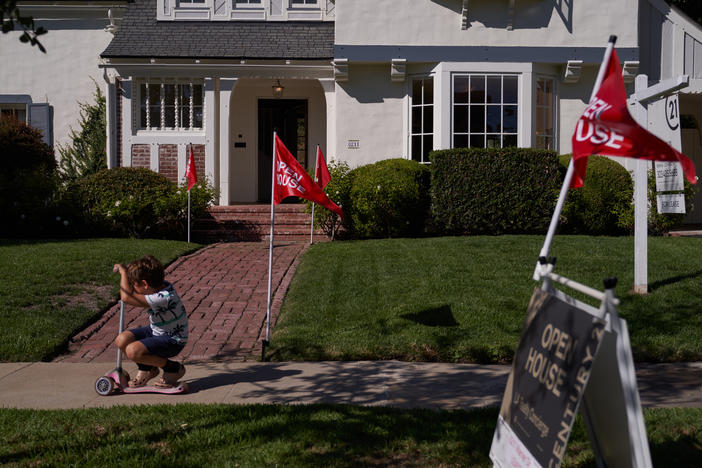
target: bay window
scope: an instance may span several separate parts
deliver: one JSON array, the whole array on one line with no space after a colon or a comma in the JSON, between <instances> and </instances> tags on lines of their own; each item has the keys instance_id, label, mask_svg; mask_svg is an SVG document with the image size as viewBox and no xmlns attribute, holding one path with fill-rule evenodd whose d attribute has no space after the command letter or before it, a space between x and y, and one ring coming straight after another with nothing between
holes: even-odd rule
<instances>
[{"instance_id":1,"label":"bay window","mask_svg":"<svg viewBox=\"0 0 702 468\"><path fill-rule=\"evenodd\" d=\"M410 98L410 155L411 159L424 163L429 162L428 156L429 152L433 150L434 134L434 124L433 120L434 106L434 101L433 78L428 77L424 78L413 79L411 83L412 88Z\"/></svg>"}]
</instances>

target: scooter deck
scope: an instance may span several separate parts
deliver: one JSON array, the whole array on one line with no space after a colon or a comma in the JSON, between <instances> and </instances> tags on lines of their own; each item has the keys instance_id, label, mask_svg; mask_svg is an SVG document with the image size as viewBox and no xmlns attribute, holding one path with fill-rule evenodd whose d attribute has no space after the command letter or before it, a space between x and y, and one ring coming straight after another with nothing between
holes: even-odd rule
<instances>
[{"instance_id":1,"label":"scooter deck","mask_svg":"<svg viewBox=\"0 0 702 468\"><path fill-rule=\"evenodd\" d=\"M154 386L132 387L128 387L120 388L121 392L126 394L137 393L149 393L172 394L179 394L188 392L188 387L187 383L181 383L176 386L168 388L163 388Z\"/></svg>"}]
</instances>

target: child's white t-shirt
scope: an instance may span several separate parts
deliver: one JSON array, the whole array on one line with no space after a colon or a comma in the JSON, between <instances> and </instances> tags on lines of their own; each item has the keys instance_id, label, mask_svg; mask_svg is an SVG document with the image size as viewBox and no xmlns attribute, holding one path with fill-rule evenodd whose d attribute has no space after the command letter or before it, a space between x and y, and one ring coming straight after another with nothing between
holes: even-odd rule
<instances>
[{"instance_id":1,"label":"child's white t-shirt","mask_svg":"<svg viewBox=\"0 0 702 468\"><path fill-rule=\"evenodd\" d=\"M154 336L167 335L180 344L186 344L188 337L188 317L184 306L173 285L165 280L163 289L155 293L145 296L147 303L151 306L148 311L150 324Z\"/></svg>"}]
</instances>

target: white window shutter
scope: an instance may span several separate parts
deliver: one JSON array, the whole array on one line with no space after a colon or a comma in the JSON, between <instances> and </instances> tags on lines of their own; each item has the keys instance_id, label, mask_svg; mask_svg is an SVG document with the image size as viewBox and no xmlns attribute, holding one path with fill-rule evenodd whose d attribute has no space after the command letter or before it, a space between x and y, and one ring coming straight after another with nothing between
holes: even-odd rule
<instances>
[{"instance_id":1,"label":"white window shutter","mask_svg":"<svg viewBox=\"0 0 702 468\"><path fill-rule=\"evenodd\" d=\"M33 103L28 105L29 113L29 125L42 132L43 139L49 146L53 146L53 114L51 106L47 103Z\"/></svg>"}]
</instances>

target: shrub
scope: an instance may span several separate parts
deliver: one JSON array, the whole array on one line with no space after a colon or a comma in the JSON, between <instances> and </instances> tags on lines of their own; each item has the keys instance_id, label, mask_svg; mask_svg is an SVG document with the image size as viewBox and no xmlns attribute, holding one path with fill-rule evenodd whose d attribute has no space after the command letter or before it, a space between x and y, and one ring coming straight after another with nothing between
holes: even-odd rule
<instances>
[{"instance_id":1,"label":"shrub","mask_svg":"<svg viewBox=\"0 0 702 468\"><path fill-rule=\"evenodd\" d=\"M627 233L630 229L628 220L633 218L633 184L631 175L622 165L611 159L601 156L589 157L584 185L579 188L569 190L560 220L561 231L565 233L597 235L619 235ZM571 155L564 155L560 159L563 169L567 168Z\"/></svg>"},{"instance_id":2,"label":"shrub","mask_svg":"<svg viewBox=\"0 0 702 468\"><path fill-rule=\"evenodd\" d=\"M682 225L686 217L694 209L693 200L697 190L697 187L684 180L684 188L683 192L685 196L686 214L662 214L657 212L657 195L654 170L648 172L648 233L654 235L660 235L665 234L671 230ZM632 209L622 217L620 223L631 233L633 233L634 227L634 209L632 203Z\"/></svg>"},{"instance_id":3,"label":"shrub","mask_svg":"<svg viewBox=\"0 0 702 468\"><path fill-rule=\"evenodd\" d=\"M80 111L80 132L76 132L72 127L70 131L71 145L59 146L61 176L67 181L73 181L79 178L96 173L107 168L106 149L106 103L105 98L96 83L94 95L95 99L95 104L79 103Z\"/></svg>"},{"instance_id":4,"label":"shrub","mask_svg":"<svg viewBox=\"0 0 702 468\"><path fill-rule=\"evenodd\" d=\"M179 188L167 178L148 169L127 167L123 168L106 169L94 175L80 179L68 185L64 205L74 208L73 215L75 222L83 234L94 235L126 235L132 237L182 237L187 217L187 194L184 187ZM213 200L214 191L206 181L197 184L191 191L191 206L194 216L200 215Z\"/></svg>"},{"instance_id":5,"label":"shrub","mask_svg":"<svg viewBox=\"0 0 702 468\"><path fill-rule=\"evenodd\" d=\"M417 235L423 232L428 214L430 173L427 167L417 162L403 159L387 159L352 170L351 205L344 215L352 217L350 227L355 237L393 237Z\"/></svg>"},{"instance_id":6,"label":"shrub","mask_svg":"<svg viewBox=\"0 0 702 468\"><path fill-rule=\"evenodd\" d=\"M351 202L352 172L346 162L341 162L333 161L328 164L328 168L331 178L329 184L323 189L330 199L344 210L345 217L343 222L337 214L323 207L316 206L314 214L314 223L315 227L320 229L329 237L334 240L343 224L346 232L351 232L351 217L347 212L348 210L350 214ZM306 205L310 211L312 203L307 200Z\"/></svg>"},{"instance_id":7,"label":"shrub","mask_svg":"<svg viewBox=\"0 0 702 468\"><path fill-rule=\"evenodd\" d=\"M436 229L448 234L484 234L495 235L509 233L546 233L562 181L562 174L556 153L551 151L509 147L498 149L469 148L436 151L431 153L431 208Z\"/></svg>"},{"instance_id":8,"label":"shrub","mask_svg":"<svg viewBox=\"0 0 702 468\"><path fill-rule=\"evenodd\" d=\"M53 213L53 203L58 185L56 163L52 148L44 143L40 131L12 118L1 118L0 123L0 162L2 166L0 173L0 211L3 216L1 231L2 235L15 235L30 236L43 234L52 229L55 217Z\"/></svg>"}]
</instances>

